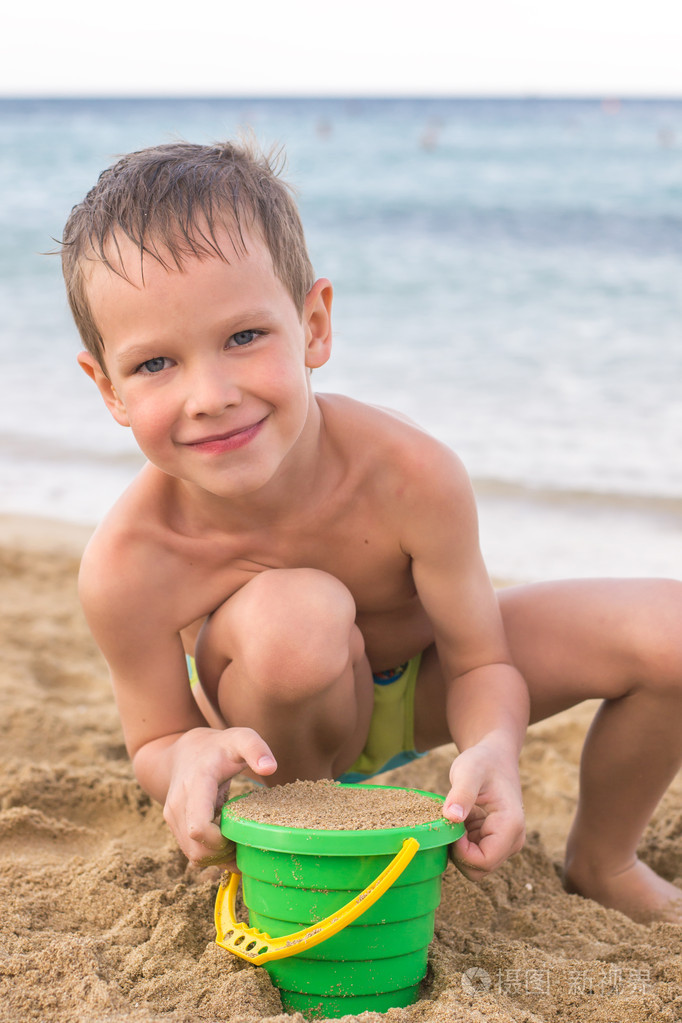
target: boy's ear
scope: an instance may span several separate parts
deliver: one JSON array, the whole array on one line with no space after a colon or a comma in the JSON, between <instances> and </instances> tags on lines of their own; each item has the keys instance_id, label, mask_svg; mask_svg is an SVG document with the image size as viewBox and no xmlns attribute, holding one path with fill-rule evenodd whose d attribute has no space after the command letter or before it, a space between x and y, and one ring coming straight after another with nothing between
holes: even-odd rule
<instances>
[{"instance_id":1,"label":"boy's ear","mask_svg":"<svg viewBox=\"0 0 682 1023\"><path fill-rule=\"evenodd\" d=\"M317 280L306 296L303 314L303 320L306 333L306 367L311 368L318 368L328 361L331 353L332 332L331 327L331 312L333 289L330 281L325 278Z\"/></svg>"},{"instance_id":2,"label":"boy's ear","mask_svg":"<svg viewBox=\"0 0 682 1023\"><path fill-rule=\"evenodd\" d=\"M106 405L116 422L123 426L129 427L130 423L124 406L110 380L95 357L90 352L82 351L77 355L78 363L87 375L94 381L100 392Z\"/></svg>"}]
</instances>

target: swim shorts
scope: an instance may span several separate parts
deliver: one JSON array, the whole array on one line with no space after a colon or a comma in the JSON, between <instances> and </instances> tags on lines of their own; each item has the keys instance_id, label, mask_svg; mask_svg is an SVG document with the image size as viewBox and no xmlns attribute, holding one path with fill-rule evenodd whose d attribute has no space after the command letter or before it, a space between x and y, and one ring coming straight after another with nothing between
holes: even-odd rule
<instances>
[{"instance_id":1,"label":"swim shorts","mask_svg":"<svg viewBox=\"0 0 682 1023\"><path fill-rule=\"evenodd\" d=\"M374 707L367 739L364 750L348 770L336 780L347 783L356 783L364 781L378 774L406 764L425 755L416 751L414 747L414 699L417 679L421 661L420 653L400 667L374 675ZM187 655L187 663L191 689L195 688L199 681L194 657Z\"/></svg>"},{"instance_id":2,"label":"swim shorts","mask_svg":"<svg viewBox=\"0 0 682 1023\"><path fill-rule=\"evenodd\" d=\"M416 751L414 747L414 696L421 659L421 653L395 670L374 675L374 706L368 737L363 751L353 765L336 780L347 783L356 783L364 781L382 772L401 766L425 755Z\"/></svg>"}]
</instances>

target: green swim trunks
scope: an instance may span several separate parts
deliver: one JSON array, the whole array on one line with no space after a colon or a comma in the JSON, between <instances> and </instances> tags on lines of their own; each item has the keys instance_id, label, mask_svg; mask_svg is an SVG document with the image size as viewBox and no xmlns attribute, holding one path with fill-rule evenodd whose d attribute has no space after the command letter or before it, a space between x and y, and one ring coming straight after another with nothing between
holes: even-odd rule
<instances>
[{"instance_id":1,"label":"green swim trunks","mask_svg":"<svg viewBox=\"0 0 682 1023\"><path fill-rule=\"evenodd\" d=\"M421 658L419 654L394 671L374 675L374 706L368 737L363 751L352 766L337 780L347 783L356 783L364 781L379 773L401 766L425 755L416 751L414 747L414 697Z\"/></svg>"},{"instance_id":2,"label":"green swim trunks","mask_svg":"<svg viewBox=\"0 0 682 1023\"><path fill-rule=\"evenodd\" d=\"M352 766L337 779L346 783L356 783L364 781L382 772L401 766L425 755L416 751L414 747L414 697L421 658L419 654L395 670L374 675L374 706L368 737L364 749ZM187 655L187 662L191 688L195 687L199 682L194 659Z\"/></svg>"}]
</instances>

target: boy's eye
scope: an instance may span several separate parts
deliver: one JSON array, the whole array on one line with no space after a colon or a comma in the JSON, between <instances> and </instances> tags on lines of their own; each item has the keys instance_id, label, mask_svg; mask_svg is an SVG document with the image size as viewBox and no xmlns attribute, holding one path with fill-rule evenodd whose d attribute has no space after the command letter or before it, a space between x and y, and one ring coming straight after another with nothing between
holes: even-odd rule
<instances>
[{"instance_id":1,"label":"boy's eye","mask_svg":"<svg viewBox=\"0 0 682 1023\"><path fill-rule=\"evenodd\" d=\"M164 357L156 357L143 362L139 368L141 371L152 374L158 373L166 367L169 360Z\"/></svg>"},{"instance_id":2,"label":"boy's eye","mask_svg":"<svg viewBox=\"0 0 682 1023\"><path fill-rule=\"evenodd\" d=\"M228 343L228 347L237 346L243 346L252 342L260 333L259 331L251 329L237 332L230 337Z\"/></svg>"}]
</instances>

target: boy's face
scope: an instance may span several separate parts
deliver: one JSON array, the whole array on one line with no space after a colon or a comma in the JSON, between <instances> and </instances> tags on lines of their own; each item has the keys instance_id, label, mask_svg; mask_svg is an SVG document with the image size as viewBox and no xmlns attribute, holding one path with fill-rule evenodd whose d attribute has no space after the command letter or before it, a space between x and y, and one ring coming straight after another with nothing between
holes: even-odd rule
<instances>
[{"instance_id":1,"label":"boy's face","mask_svg":"<svg viewBox=\"0 0 682 1023\"><path fill-rule=\"evenodd\" d=\"M254 492L275 477L312 425L309 368L322 365L329 357L331 342L330 318L331 284L323 279L312 286L301 318L288 291L274 273L269 252L257 235L246 235L246 253L234 256L229 239L216 235L231 259L229 264L217 257L188 259L182 270L166 270L155 259L145 258L142 276L139 250L125 238L117 238L127 281L96 261L89 273L87 292L92 312L103 339L107 375L89 353L80 353L79 363L96 382L113 416L121 425L130 426L144 455L164 472L194 484L206 492L225 497Z\"/></svg>"}]
</instances>

